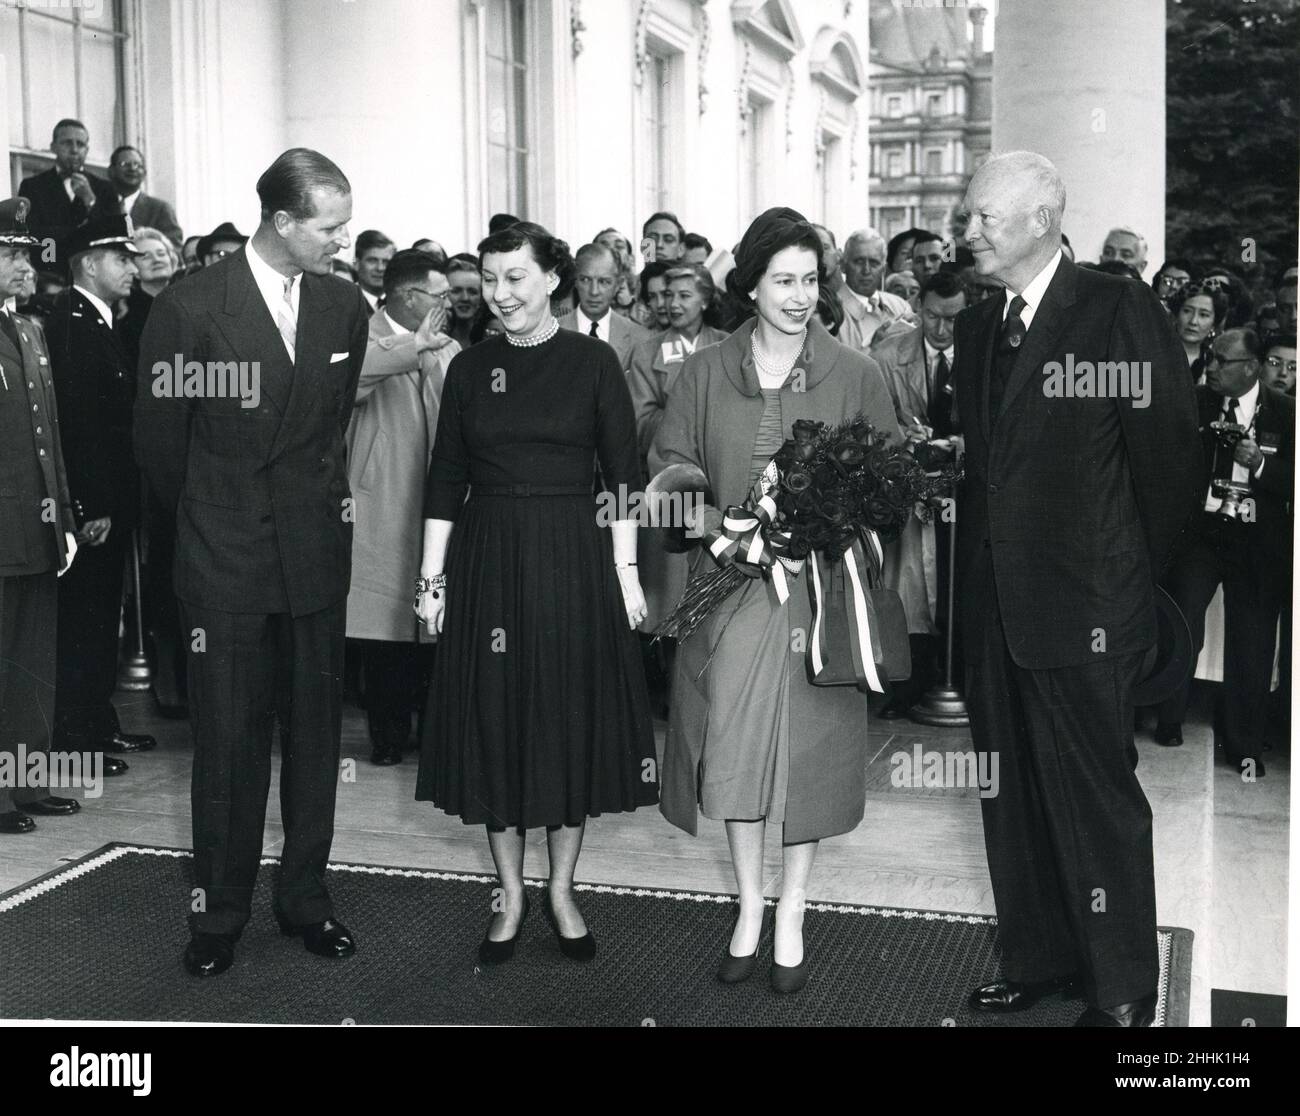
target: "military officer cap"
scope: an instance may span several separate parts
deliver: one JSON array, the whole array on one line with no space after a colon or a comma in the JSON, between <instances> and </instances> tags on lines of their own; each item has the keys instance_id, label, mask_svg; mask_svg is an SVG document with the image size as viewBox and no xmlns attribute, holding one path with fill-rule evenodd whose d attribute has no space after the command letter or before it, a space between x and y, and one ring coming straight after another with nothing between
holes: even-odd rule
<instances>
[{"instance_id":1,"label":"military officer cap","mask_svg":"<svg viewBox=\"0 0 1300 1116\"><path fill-rule=\"evenodd\" d=\"M86 252L104 248L119 249L133 256L141 254L133 240L134 231L130 216L122 214L94 215L65 238L60 256L68 264L77 256Z\"/></svg>"},{"instance_id":2,"label":"military officer cap","mask_svg":"<svg viewBox=\"0 0 1300 1116\"><path fill-rule=\"evenodd\" d=\"M40 241L29 233L27 226L27 217L30 207L30 202L27 198L15 197L0 202L0 247L36 247L40 245Z\"/></svg>"}]
</instances>

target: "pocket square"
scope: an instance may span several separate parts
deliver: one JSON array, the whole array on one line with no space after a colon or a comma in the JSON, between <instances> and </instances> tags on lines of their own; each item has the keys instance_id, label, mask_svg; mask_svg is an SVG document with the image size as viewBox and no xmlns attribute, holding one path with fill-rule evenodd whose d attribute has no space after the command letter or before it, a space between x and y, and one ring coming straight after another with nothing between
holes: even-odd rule
<instances>
[{"instance_id":1,"label":"pocket square","mask_svg":"<svg viewBox=\"0 0 1300 1116\"><path fill-rule=\"evenodd\" d=\"M344 360L348 358L350 354L346 351L344 352L332 354L330 359L330 363L336 363Z\"/></svg>"}]
</instances>

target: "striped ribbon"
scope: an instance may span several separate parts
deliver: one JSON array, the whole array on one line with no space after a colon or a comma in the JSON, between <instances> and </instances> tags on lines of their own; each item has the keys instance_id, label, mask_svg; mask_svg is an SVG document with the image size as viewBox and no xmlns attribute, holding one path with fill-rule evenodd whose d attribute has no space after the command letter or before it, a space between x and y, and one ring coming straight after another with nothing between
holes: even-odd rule
<instances>
[{"instance_id":1,"label":"striped ribbon","mask_svg":"<svg viewBox=\"0 0 1300 1116\"><path fill-rule=\"evenodd\" d=\"M867 531L865 547L860 539L852 544L842 559L847 577L850 601L849 622L849 641L855 676L864 681L877 693L886 692L875 665L882 657L879 635L872 625L873 614L867 594L867 587L877 580L883 560L883 548L875 531ZM814 600L813 626L809 649L815 679L827 668L829 651L824 618L830 579L829 562L821 555L814 553L810 566Z\"/></svg>"},{"instance_id":2,"label":"striped ribbon","mask_svg":"<svg viewBox=\"0 0 1300 1116\"><path fill-rule=\"evenodd\" d=\"M788 576L799 576L805 561L788 557L791 538L789 532L771 528L777 509L770 495L762 495L751 508L732 505L725 510L721 529L706 533L704 541L710 554L720 566L729 562L747 576L757 578L770 574L779 602L785 604L790 594Z\"/></svg>"}]
</instances>

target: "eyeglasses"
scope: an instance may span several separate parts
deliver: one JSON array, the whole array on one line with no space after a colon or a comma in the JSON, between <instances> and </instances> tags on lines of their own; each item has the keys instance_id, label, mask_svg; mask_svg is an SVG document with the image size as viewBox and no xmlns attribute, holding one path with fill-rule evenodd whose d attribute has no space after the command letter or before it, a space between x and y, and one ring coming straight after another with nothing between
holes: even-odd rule
<instances>
[{"instance_id":1,"label":"eyeglasses","mask_svg":"<svg viewBox=\"0 0 1300 1116\"><path fill-rule=\"evenodd\" d=\"M410 292L417 292L425 295L435 300L446 301L450 299L450 291L433 292L422 288L409 287L405 289Z\"/></svg>"},{"instance_id":2,"label":"eyeglasses","mask_svg":"<svg viewBox=\"0 0 1300 1116\"><path fill-rule=\"evenodd\" d=\"M1160 286L1165 289L1179 289L1189 282L1189 277L1180 277L1168 275L1161 275L1158 281Z\"/></svg>"},{"instance_id":3,"label":"eyeglasses","mask_svg":"<svg viewBox=\"0 0 1300 1116\"><path fill-rule=\"evenodd\" d=\"M1255 359L1251 357L1226 359L1211 350L1206 356L1204 362L1206 368L1214 366L1224 366L1236 363L1248 362Z\"/></svg>"}]
</instances>

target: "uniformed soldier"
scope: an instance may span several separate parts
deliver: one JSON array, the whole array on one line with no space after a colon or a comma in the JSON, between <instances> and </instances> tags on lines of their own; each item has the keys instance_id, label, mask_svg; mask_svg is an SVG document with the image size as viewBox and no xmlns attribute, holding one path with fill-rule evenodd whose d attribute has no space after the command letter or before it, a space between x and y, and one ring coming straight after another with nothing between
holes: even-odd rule
<instances>
[{"instance_id":1,"label":"uniformed soldier","mask_svg":"<svg viewBox=\"0 0 1300 1116\"><path fill-rule=\"evenodd\" d=\"M0 834L22 834L36 829L32 814L59 816L74 813L81 807L77 800L49 795L47 764L54 707L56 576L70 567L77 545L59 437L57 412L48 356L37 329L12 308L29 270L28 251L40 242L27 233L27 199L0 201Z\"/></svg>"},{"instance_id":2,"label":"uniformed soldier","mask_svg":"<svg viewBox=\"0 0 1300 1116\"><path fill-rule=\"evenodd\" d=\"M61 582L58 603L58 642L54 750L113 753L142 751L155 747L154 737L123 732L111 699L116 686L123 577L133 531L138 522L140 482L132 451L132 413L136 381L134 363L114 327L113 304L128 295L137 272L129 218L120 214L96 215L75 230L61 246L61 256L70 266L72 286L57 298L46 325L70 493L82 551L76 568Z\"/></svg>"}]
</instances>

